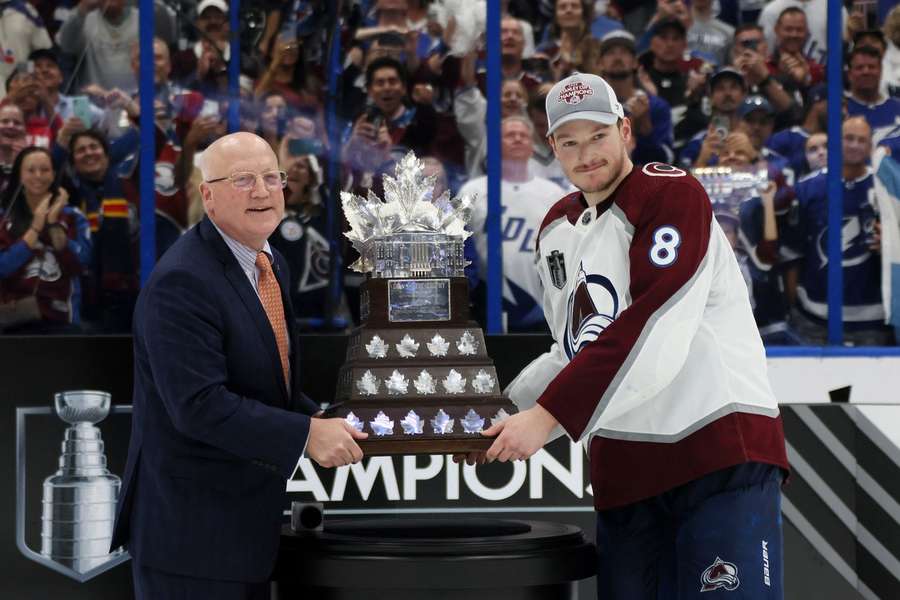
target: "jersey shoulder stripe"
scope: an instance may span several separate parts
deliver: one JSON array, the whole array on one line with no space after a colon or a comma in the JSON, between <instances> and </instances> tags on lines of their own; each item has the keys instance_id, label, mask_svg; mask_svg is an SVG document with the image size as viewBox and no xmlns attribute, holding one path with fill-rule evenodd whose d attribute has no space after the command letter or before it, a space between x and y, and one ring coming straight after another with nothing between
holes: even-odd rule
<instances>
[{"instance_id":1,"label":"jersey shoulder stripe","mask_svg":"<svg viewBox=\"0 0 900 600\"><path fill-rule=\"evenodd\" d=\"M557 201L549 210L542 221L539 232L539 237L546 227L552 223L562 218L566 218L570 224L575 225L579 216L587 207L582 198L581 192L577 191L569 194Z\"/></svg>"}]
</instances>

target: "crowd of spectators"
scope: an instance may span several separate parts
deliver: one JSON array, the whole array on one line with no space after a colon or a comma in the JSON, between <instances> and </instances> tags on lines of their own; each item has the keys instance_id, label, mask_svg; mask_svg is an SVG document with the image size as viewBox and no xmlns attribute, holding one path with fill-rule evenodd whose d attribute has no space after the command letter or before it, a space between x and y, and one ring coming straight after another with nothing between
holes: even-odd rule
<instances>
[{"instance_id":1,"label":"crowd of spectators","mask_svg":"<svg viewBox=\"0 0 900 600\"><path fill-rule=\"evenodd\" d=\"M555 81L576 71L601 75L611 84L633 125L632 157L636 164L661 161L687 169L718 167L765 173L769 182L739 201L713 206L741 262L761 333L771 343L824 343L827 329L827 176L826 0L504 0L500 31L502 172L503 306L506 331L543 331L540 283L532 266L535 234L549 205L572 189L546 141L545 97ZM240 31L231 31L227 0L156 0L153 50L156 234L158 256L203 216L197 163L207 145L225 132L230 106L237 100L240 129L259 133L271 146L287 175L285 220L270 240L290 261L295 309L305 327L342 329L359 322L358 276L346 272L342 286L331 286L331 261L347 265L355 259L326 215L340 190L382 196L382 177L411 149L453 194L477 192L469 277L477 316L484 310L487 126L486 49L477 14L486 4L475 0L351 0L340 4L319 0L241 2ZM127 333L139 284L139 91L138 12L135 0L12 0L0 2L0 331L7 333ZM882 140L889 152L900 136L900 8L886 0L846 0L842 14L844 99L842 133L844 193L843 240L845 340L854 344L894 344L882 307L880 227L873 199L872 151ZM240 96L229 96L230 39L240 38ZM339 41L340 55L330 63L332 41Z\"/></svg>"}]
</instances>

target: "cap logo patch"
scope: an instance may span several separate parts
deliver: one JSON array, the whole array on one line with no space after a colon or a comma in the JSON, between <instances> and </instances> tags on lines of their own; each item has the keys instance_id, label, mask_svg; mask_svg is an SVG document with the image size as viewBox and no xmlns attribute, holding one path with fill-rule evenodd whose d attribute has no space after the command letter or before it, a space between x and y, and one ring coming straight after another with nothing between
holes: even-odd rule
<instances>
[{"instance_id":1,"label":"cap logo patch","mask_svg":"<svg viewBox=\"0 0 900 600\"><path fill-rule=\"evenodd\" d=\"M583 101L585 97L593 95L594 91L590 86L581 81L577 80L564 86L560 92L558 97L558 101L571 105L576 105Z\"/></svg>"}]
</instances>

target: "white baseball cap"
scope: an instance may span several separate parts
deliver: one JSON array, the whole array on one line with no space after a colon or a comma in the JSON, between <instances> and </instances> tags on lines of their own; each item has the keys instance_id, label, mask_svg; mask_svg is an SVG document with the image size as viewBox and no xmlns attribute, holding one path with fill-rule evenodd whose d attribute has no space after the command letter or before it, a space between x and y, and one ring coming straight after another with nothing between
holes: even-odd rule
<instances>
[{"instance_id":1,"label":"white baseball cap","mask_svg":"<svg viewBox=\"0 0 900 600\"><path fill-rule=\"evenodd\" d=\"M575 73L555 84L547 95L545 102L548 121L548 136L552 134L558 127L570 121L582 119L608 125L612 125L625 116L623 107L616 97L614 90L603 78L592 74Z\"/></svg>"},{"instance_id":2,"label":"white baseball cap","mask_svg":"<svg viewBox=\"0 0 900 600\"><path fill-rule=\"evenodd\" d=\"M222 13L228 14L229 10L228 3L224 0L202 0L198 3L197 10L198 15L202 14L205 9L212 7L219 9Z\"/></svg>"}]
</instances>

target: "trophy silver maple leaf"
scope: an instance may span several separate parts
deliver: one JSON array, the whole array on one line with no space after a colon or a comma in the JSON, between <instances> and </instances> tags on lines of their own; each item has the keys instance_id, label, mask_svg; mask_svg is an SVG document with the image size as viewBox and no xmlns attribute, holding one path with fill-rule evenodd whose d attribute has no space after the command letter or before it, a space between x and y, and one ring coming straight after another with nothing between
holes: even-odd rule
<instances>
[{"instance_id":1,"label":"trophy silver maple leaf","mask_svg":"<svg viewBox=\"0 0 900 600\"><path fill-rule=\"evenodd\" d=\"M379 199L370 189L366 198L347 192L341 192L342 206L351 230L345 234L360 255L359 259L350 266L354 271L366 273L375 270L373 242L390 238L396 238L405 234L436 234L447 239L454 239L460 244L472 234L465 228L471 217L474 196L451 197L449 191L444 191L437 199L433 197L436 175L424 176L424 166L413 152L409 152L395 167L394 178L386 174L383 178L384 200Z\"/></svg>"}]
</instances>

